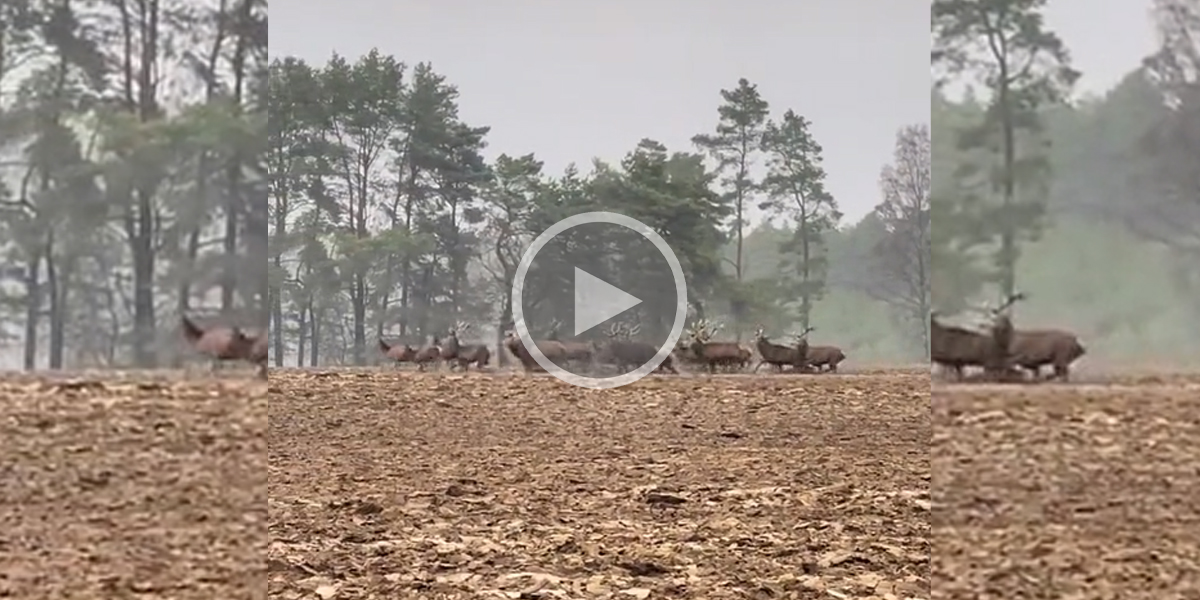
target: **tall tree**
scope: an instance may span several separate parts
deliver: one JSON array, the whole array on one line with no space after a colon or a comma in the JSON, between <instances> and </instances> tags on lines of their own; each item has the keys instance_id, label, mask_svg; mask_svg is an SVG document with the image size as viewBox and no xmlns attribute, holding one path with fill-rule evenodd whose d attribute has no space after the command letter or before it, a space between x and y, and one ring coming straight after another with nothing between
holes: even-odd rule
<instances>
[{"instance_id":1,"label":"tall tree","mask_svg":"<svg viewBox=\"0 0 1200 600\"><path fill-rule=\"evenodd\" d=\"M334 186L334 196L343 199L329 217L339 225L338 251L344 262L351 307L354 364L365 364L367 310L371 300L370 272L376 258L371 241L371 222L377 210L377 174L384 164L384 153L402 118L404 64L373 49L353 64L335 54L321 73L324 96L328 104L324 113L326 138L336 146L331 163L336 175L329 182Z\"/></svg>"},{"instance_id":2,"label":"tall tree","mask_svg":"<svg viewBox=\"0 0 1200 600\"><path fill-rule=\"evenodd\" d=\"M975 211L979 218L974 225L983 229L999 243L993 256L994 278L1004 296L1016 289L1015 270L1021 243L1039 237L1048 185L1048 169L1038 108L1062 101L1080 74L1070 67L1069 53L1061 40L1045 27L1043 13L1047 0L934 0L932 7L933 48L931 58L934 65L945 76L977 80L988 90L987 108L980 123L961 129L959 143L962 151L982 150L993 156L988 160L965 163L957 176L965 188L956 202L981 205Z\"/></svg>"},{"instance_id":3,"label":"tall tree","mask_svg":"<svg viewBox=\"0 0 1200 600\"><path fill-rule=\"evenodd\" d=\"M762 138L761 147L767 157L768 172L761 185L768 199L759 207L782 216L795 224L795 235L780 248L789 259L782 265L786 291L799 299L798 314L802 329L810 326L813 303L821 298L826 284L827 258L823 241L825 234L836 226L841 217L836 201L825 187L826 174L822 164L822 148L810 131L811 121L789 109L780 121L767 124Z\"/></svg>"},{"instance_id":4,"label":"tall tree","mask_svg":"<svg viewBox=\"0 0 1200 600\"><path fill-rule=\"evenodd\" d=\"M893 307L916 331L926 357L929 351L928 319L931 309L931 222L930 201L932 190L932 142L929 127L923 124L904 127L897 134L892 164L883 167L880 178L883 201L873 210L884 226L885 236L877 242L872 254L875 276L867 292Z\"/></svg>"},{"instance_id":5,"label":"tall tree","mask_svg":"<svg viewBox=\"0 0 1200 600\"><path fill-rule=\"evenodd\" d=\"M387 254L381 287L379 328L381 333L385 320L397 322L402 337L413 330L424 332L431 300L427 285L421 286L423 269L416 268L421 259L419 248L433 248L431 225L438 211L437 176L440 168L454 161L447 154L452 136L452 128L458 116L458 90L427 63L419 63L414 67L404 100L404 108L398 134L388 142L393 155L391 168L395 178L394 194L384 208L391 230L406 232L410 246ZM396 295L400 304L395 311L390 310Z\"/></svg>"},{"instance_id":6,"label":"tall tree","mask_svg":"<svg viewBox=\"0 0 1200 600\"><path fill-rule=\"evenodd\" d=\"M742 77L734 89L719 91L723 102L718 108L719 118L715 133L693 136L693 143L715 160L721 188L733 208L732 230L735 241L734 276L739 285L743 282L745 269L744 240L748 204L757 186L751 172L761 148L762 138L769 115L769 104L760 94L755 84ZM737 321L739 338L741 318L745 308L735 295L732 310Z\"/></svg>"},{"instance_id":7,"label":"tall tree","mask_svg":"<svg viewBox=\"0 0 1200 600\"><path fill-rule=\"evenodd\" d=\"M1200 264L1200 0L1155 0L1153 13L1160 40L1160 49L1146 61L1146 72L1162 97L1162 107L1157 124L1148 132L1141 146L1151 160L1148 195L1159 201L1141 207L1132 223L1139 232L1157 241L1168 244L1189 257L1192 264ZM1191 274L1200 285L1200 269Z\"/></svg>"},{"instance_id":8,"label":"tall tree","mask_svg":"<svg viewBox=\"0 0 1200 600\"><path fill-rule=\"evenodd\" d=\"M284 355L284 289L293 289L299 278L285 264L285 256L307 241L300 231L293 232L290 227L302 211L313 206L313 201L322 203L315 208L331 210L327 196L319 193L323 176L321 156L327 149L322 128L324 122L321 83L315 70L305 62L290 57L282 61L276 60L270 64L268 109L272 117L269 122L267 160L269 166L270 214L270 262L268 277L271 287L270 324L275 365L282 366ZM308 303L301 301L306 315Z\"/></svg>"},{"instance_id":9,"label":"tall tree","mask_svg":"<svg viewBox=\"0 0 1200 600\"><path fill-rule=\"evenodd\" d=\"M544 164L531 153L517 158L502 154L496 159L493 169L494 176L490 188L484 195L487 230L484 264L495 284L493 298L500 307L497 324L497 346L502 342L500 338L514 320L514 310L511 291L516 280L517 267L527 244L535 233L527 228L531 215L546 200L550 191L543 175ZM502 363L507 360L503 353L499 357Z\"/></svg>"}]
</instances>

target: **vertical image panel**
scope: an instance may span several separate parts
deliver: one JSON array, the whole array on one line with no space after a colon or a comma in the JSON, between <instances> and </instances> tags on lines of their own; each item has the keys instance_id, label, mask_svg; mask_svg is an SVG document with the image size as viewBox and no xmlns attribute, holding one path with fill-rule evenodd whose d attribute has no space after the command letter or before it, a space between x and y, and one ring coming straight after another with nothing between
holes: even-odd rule
<instances>
[{"instance_id":1,"label":"vertical image panel","mask_svg":"<svg viewBox=\"0 0 1200 600\"><path fill-rule=\"evenodd\" d=\"M266 537L266 429L267 183L265 171L267 43L267 3L257 0L59 1L0 1L0 513L0 595L18 598L100 598L104 597L261 598Z\"/></svg>"},{"instance_id":2,"label":"vertical image panel","mask_svg":"<svg viewBox=\"0 0 1200 600\"><path fill-rule=\"evenodd\" d=\"M745 4L726 1L429 3L412 0L293 0L273 9L269 75L268 215L269 597L473 597L526 595L710 599L744 597L928 598L930 593L930 341L933 162L926 3L845 0Z\"/></svg>"},{"instance_id":3,"label":"vertical image panel","mask_svg":"<svg viewBox=\"0 0 1200 600\"><path fill-rule=\"evenodd\" d=\"M1199 481L1192 463L1200 442L1192 405L1200 392L1200 346L1197 342L1200 229L1198 194L1200 134L1200 4L1192 0L1131 0L1103 3L989 0L967 2L935 0L932 5L933 313L930 320L933 386L933 598L1096 597L1184 597L1200 589L1195 567L1200 558L1197 524Z\"/></svg>"}]
</instances>

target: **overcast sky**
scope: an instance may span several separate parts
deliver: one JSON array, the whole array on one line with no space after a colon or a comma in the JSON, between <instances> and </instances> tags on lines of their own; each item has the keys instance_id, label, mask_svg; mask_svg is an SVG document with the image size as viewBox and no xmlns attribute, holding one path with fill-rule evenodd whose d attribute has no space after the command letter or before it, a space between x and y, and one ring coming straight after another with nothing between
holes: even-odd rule
<instances>
[{"instance_id":1,"label":"overcast sky","mask_svg":"<svg viewBox=\"0 0 1200 600\"><path fill-rule=\"evenodd\" d=\"M1142 58L1154 52L1156 39L1150 15L1150 0L1052 0L1047 10L1047 25L1058 33L1071 51L1075 65L1084 74L1079 84L1079 92L1102 93L1116 84L1127 74L1140 65Z\"/></svg>"},{"instance_id":2,"label":"overcast sky","mask_svg":"<svg viewBox=\"0 0 1200 600\"><path fill-rule=\"evenodd\" d=\"M720 88L733 88L740 76L755 82L777 116L790 107L811 120L817 140L824 146L829 187L850 219L857 220L879 202L878 173L889 160L898 127L929 120L929 17L927 0L816 0L754 3L723 0L590 1L516 0L489 2L458 0L280 0L271 5L270 47L273 56L295 55L321 64L334 52L354 58L375 47L409 64L426 61L460 88L462 116L472 123L491 126L491 154L535 152L556 173L572 161L587 167L593 156L616 162L644 136L660 140L673 150L691 150L690 137L715 129Z\"/></svg>"}]
</instances>

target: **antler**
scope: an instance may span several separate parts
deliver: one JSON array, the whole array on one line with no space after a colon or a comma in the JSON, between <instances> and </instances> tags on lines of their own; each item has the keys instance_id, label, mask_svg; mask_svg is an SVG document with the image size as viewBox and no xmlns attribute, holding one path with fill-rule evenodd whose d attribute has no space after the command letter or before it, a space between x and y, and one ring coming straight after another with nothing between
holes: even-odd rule
<instances>
[{"instance_id":1,"label":"antler","mask_svg":"<svg viewBox=\"0 0 1200 600\"><path fill-rule=\"evenodd\" d=\"M625 329L625 334L626 332L627 337L631 338L635 336L640 332L641 328L641 324L639 323Z\"/></svg>"},{"instance_id":2,"label":"antler","mask_svg":"<svg viewBox=\"0 0 1200 600\"><path fill-rule=\"evenodd\" d=\"M618 322L614 322L610 324L608 329L607 336L610 338L617 338L621 336L622 330L621 326Z\"/></svg>"},{"instance_id":3,"label":"antler","mask_svg":"<svg viewBox=\"0 0 1200 600\"><path fill-rule=\"evenodd\" d=\"M802 332L798 334L793 334L793 336L798 342L806 339L807 335L813 331L815 331L815 327L808 327Z\"/></svg>"},{"instance_id":4,"label":"antler","mask_svg":"<svg viewBox=\"0 0 1200 600\"><path fill-rule=\"evenodd\" d=\"M1023 301L1028 297L1022 292L1017 292L1010 296L997 308L992 311L992 315L998 315L1003 311L1007 309L1018 301Z\"/></svg>"},{"instance_id":5,"label":"antler","mask_svg":"<svg viewBox=\"0 0 1200 600\"><path fill-rule=\"evenodd\" d=\"M718 322L716 323L711 323L706 333L706 339L711 339L724 328L724 324Z\"/></svg>"}]
</instances>

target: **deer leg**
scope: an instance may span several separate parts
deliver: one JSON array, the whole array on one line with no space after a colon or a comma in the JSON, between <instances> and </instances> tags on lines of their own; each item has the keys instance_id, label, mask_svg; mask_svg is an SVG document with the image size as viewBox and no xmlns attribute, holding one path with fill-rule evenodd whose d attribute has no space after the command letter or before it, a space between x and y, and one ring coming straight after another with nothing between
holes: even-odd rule
<instances>
[{"instance_id":1,"label":"deer leg","mask_svg":"<svg viewBox=\"0 0 1200 600\"><path fill-rule=\"evenodd\" d=\"M1055 364L1054 367L1054 377L1065 383L1069 381L1069 366L1064 364Z\"/></svg>"}]
</instances>

